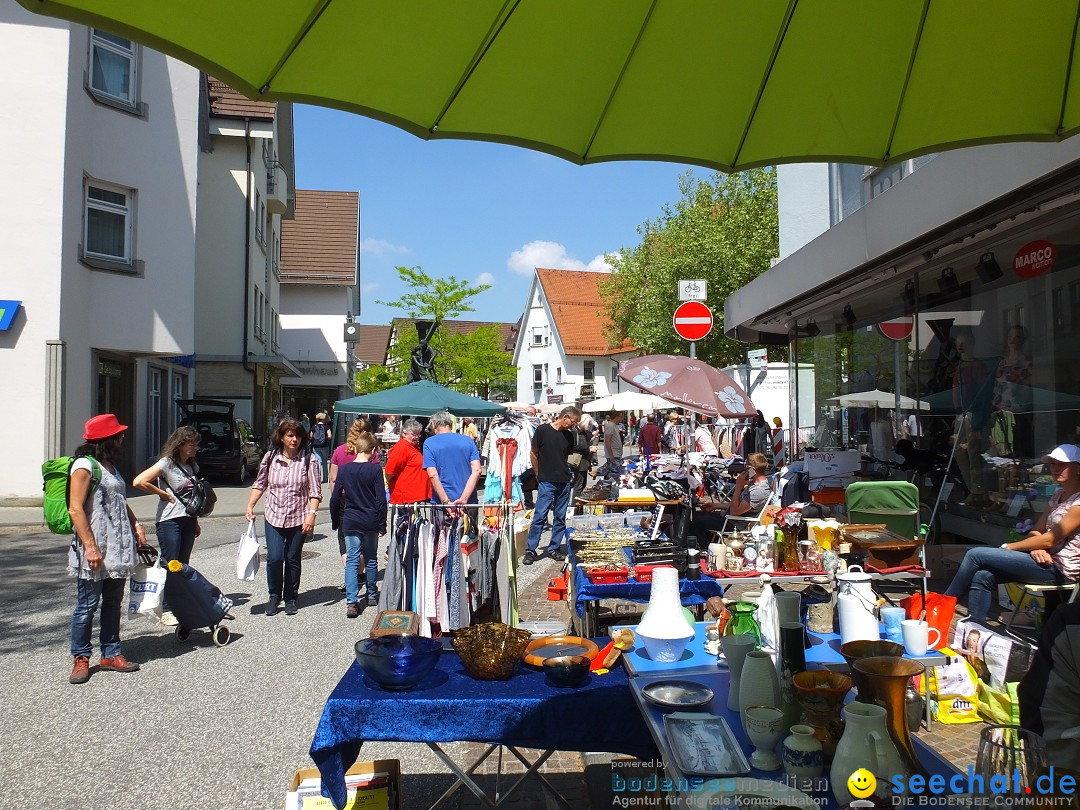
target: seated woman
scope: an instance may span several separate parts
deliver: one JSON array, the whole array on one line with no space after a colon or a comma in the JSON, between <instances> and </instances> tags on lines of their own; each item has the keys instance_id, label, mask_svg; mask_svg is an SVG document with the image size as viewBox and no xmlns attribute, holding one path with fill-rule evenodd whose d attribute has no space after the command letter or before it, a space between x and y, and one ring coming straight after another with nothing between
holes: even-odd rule
<instances>
[{"instance_id":1,"label":"seated woman","mask_svg":"<svg viewBox=\"0 0 1080 810\"><path fill-rule=\"evenodd\" d=\"M720 531L728 515L737 516L751 516L759 514L770 498L772 491L769 480L765 472L768 467L768 459L761 453L752 453L747 457L746 468L737 476L730 503L714 505L694 512L691 521L690 534L698 538L698 542L707 542L709 532Z\"/></svg>"},{"instance_id":2,"label":"seated woman","mask_svg":"<svg viewBox=\"0 0 1080 810\"><path fill-rule=\"evenodd\" d=\"M968 550L945 594L959 598L966 596L969 615L977 619L986 619L999 583L1020 582L1031 584L1066 584L1080 577L1080 446L1064 443L1043 458L1060 489L1052 496L1048 508L1025 540L1003 544L998 548L978 547Z\"/></svg>"}]
</instances>

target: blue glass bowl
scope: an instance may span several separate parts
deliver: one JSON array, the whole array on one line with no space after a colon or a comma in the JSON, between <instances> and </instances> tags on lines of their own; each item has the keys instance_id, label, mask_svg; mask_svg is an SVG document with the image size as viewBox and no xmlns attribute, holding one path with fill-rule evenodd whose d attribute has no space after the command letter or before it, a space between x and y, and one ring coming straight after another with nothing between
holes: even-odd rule
<instances>
[{"instance_id":1,"label":"blue glass bowl","mask_svg":"<svg viewBox=\"0 0 1080 810\"><path fill-rule=\"evenodd\" d=\"M404 636L387 636L363 639L355 643L355 656L358 663L368 677L386 691L403 691L413 689L435 668L442 650L441 640L408 635Z\"/></svg>"}]
</instances>

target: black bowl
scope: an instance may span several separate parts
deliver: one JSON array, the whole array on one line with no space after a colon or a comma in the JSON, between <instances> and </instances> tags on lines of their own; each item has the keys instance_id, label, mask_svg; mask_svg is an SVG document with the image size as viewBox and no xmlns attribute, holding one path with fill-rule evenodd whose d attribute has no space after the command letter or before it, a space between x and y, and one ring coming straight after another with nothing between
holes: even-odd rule
<instances>
[{"instance_id":1,"label":"black bowl","mask_svg":"<svg viewBox=\"0 0 1080 810\"><path fill-rule=\"evenodd\" d=\"M361 639L355 645L355 658L365 674L384 689L391 691L402 691L415 688L435 667L442 651L441 640L407 635Z\"/></svg>"},{"instance_id":2,"label":"black bowl","mask_svg":"<svg viewBox=\"0 0 1080 810\"><path fill-rule=\"evenodd\" d=\"M547 659L543 662L543 670L548 678L554 685L562 687L574 687L582 685L586 680L590 670L590 662L588 658L578 655L552 657Z\"/></svg>"}]
</instances>

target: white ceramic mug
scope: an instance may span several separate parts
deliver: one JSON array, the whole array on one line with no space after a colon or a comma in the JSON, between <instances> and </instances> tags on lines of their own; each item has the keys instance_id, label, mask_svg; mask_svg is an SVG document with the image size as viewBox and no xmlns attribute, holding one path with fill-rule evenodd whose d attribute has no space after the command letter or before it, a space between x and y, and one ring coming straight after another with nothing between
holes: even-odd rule
<instances>
[{"instance_id":1,"label":"white ceramic mug","mask_svg":"<svg viewBox=\"0 0 1080 810\"><path fill-rule=\"evenodd\" d=\"M908 655L917 656L925 655L929 647L937 644L940 640L940 632L935 628L930 628L926 621L911 619L906 619L901 622L902 635L905 651ZM932 643L929 638L931 632L935 636Z\"/></svg>"}]
</instances>

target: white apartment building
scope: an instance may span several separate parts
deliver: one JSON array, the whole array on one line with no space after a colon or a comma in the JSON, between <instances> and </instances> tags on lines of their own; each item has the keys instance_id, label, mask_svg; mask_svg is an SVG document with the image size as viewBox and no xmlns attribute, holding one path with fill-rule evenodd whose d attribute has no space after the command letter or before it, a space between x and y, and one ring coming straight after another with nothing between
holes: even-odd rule
<instances>
[{"instance_id":1,"label":"white apartment building","mask_svg":"<svg viewBox=\"0 0 1080 810\"><path fill-rule=\"evenodd\" d=\"M232 401L237 417L250 421L258 436L265 436L282 411L281 377L299 375L299 370L282 354L280 246L282 218L293 215L293 129L291 104L251 101L217 80L204 76L202 86L204 123L200 133L196 279L195 288L197 302L194 364L197 374L195 396Z\"/></svg>"},{"instance_id":2,"label":"white apartment building","mask_svg":"<svg viewBox=\"0 0 1080 810\"><path fill-rule=\"evenodd\" d=\"M517 401L538 404L579 404L623 390L637 390L617 378L619 361L635 355L637 351L628 343L612 348L603 333L607 323L598 285L606 274L586 271L537 268L531 284L526 306L520 321L513 361L518 368Z\"/></svg>"},{"instance_id":3,"label":"white apartment building","mask_svg":"<svg viewBox=\"0 0 1080 810\"><path fill-rule=\"evenodd\" d=\"M190 365L181 359L194 351L196 186L198 162L198 70L111 33L31 14L12 2L0 5L0 152L5 155L5 194L0 201L0 228L6 256L0 276L0 372L5 394L0 400L0 419L17 428L17 442L0 467L0 501L40 503L42 460L75 450L87 417L109 411L130 427L123 473L130 481L176 423L169 401L190 391Z\"/></svg>"},{"instance_id":4,"label":"white apartment building","mask_svg":"<svg viewBox=\"0 0 1080 810\"><path fill-rule=\"evenodd\" d=\"M318 411L324 411L336 401L353 395L348 377L351 366L344 330L349 319L359 311L358 287L360 220L360 194L354 191L326 191L297 189L294 217L282 223L280 276L281 280L281 352L301 372L299 377L286 377L281 380L284 411L294 416L304 413L313 418Z\"/></svg>"}]
</instances>

